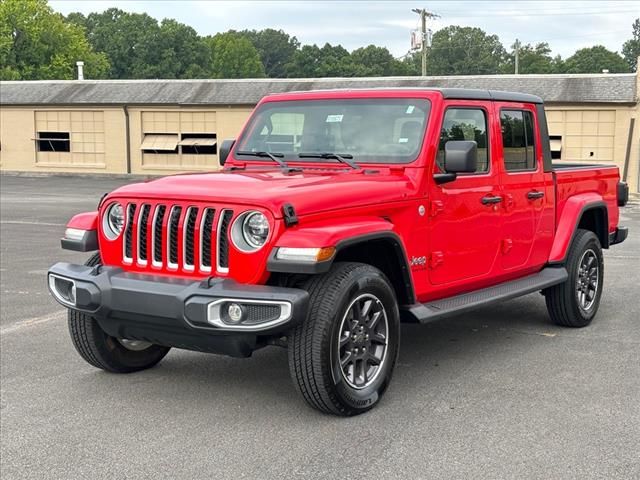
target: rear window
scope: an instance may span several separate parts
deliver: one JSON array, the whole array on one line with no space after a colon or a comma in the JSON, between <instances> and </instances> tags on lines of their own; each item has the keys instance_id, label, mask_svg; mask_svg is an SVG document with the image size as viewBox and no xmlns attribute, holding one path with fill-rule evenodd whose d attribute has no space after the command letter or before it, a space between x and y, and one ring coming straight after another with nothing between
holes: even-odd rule
<instances>
[{"instance_id":1,"label":"rear window","mask_svg":"<svg viewBox=\"0 0 640 480\"><path fill-rule=\"evenodd\" d=\"M507 171L514 171L535 170L536 166L534 137L532 112L527 110L501 110L501 125L505 167Z\"/></svg>"},{"instance_id":2,"label":"rear window","mask_svg":"<svg viewBox=\"0 0 640 480\"><path fill-rule=\"evenodd\" d=\"M421 149L430 108L430 101L422 99L338 99L334 100L308 100L265 103L254 114L243 136L238 141L237 151L282 153L284 160L315 161L319 159L298 158L298 153L322 153L329 152L352 156L354 162L367 163L407 163L416 159ZM251 161L251 158L242 156L242 161Z\"/></svg>"}]
</instances>

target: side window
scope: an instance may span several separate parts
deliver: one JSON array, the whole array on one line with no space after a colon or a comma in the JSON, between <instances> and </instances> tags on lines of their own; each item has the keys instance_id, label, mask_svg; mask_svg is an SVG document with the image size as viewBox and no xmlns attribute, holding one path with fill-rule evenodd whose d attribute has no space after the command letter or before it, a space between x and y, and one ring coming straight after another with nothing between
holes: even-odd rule
<instances>
[{"instance_id":1,"label":"side window","mask_svg":"<svg viewBox=\"0 0 640 480\"><path fill-rule=\"evenodd\" d=\"M535 170L536 166L534 138L533 123L533 117L532 112L524 110L501 110L501 125L505 167L507 171Z\"/></svg>"},{"instance_id":2,"label":"side window","mask_svg":"<svg viewBox=\"0 0 640 480\"><path fill-rule=\"evenodd\" d=\"M477 142L478 152L478 161L476 173L488 172L489 166L488 143L487 130L487 122L484 110L476 108L456 108L447 108L443 122L436 162L441 172L444 172L444 158L445 144L451 140L470 140Z\"/></svg>"}]
</instances>

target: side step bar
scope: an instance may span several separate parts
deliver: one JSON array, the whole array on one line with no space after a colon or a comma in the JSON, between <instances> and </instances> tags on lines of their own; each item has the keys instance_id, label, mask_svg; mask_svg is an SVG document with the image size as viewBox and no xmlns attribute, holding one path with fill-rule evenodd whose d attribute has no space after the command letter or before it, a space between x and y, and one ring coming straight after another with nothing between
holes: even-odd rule
<instances>
[{"instance_id":1,"label":"side step bar","mask_svg":"<svg viewBox=\"0 0 640 480\"><path fill-rule=\"evenodd\" d=\"M426 323L465 312L479 307L529 294L561 283L567 280L568 274L565 268L548 267L538 273L483 289L421 304L417 304L406 306L401 309L401 316L402 320L410 322Z\"/></svg>"}]
</instances>

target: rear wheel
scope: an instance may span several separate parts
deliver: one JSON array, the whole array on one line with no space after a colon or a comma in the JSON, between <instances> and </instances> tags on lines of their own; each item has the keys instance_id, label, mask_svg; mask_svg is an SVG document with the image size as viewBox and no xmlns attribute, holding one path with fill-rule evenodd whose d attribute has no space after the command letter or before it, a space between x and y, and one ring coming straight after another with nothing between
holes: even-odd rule
<instances>
[{"instance_id":1,"label":"rear wheel","mask_svg":"<svg viewBox=\"0 0 640 480\"><path fill-rule=\"evenodd\" d=\"M128 373L143 370L154 366L171 350L167 347L155 345L148 342L113 337L106 334L93 317L74 310L68 310L68 325L72 341L77 351L84 360L93 366L114 373ZM89 266L95 266L101 263L99 254L95 254L85 264Z\"/></svg>"},{"instance_id":2,"label":"rear wheel","mask_svg":"<svg viewBox=\"0 0 640 480\"><path fill-rule=\"evenodd\" d=\"M602 250L598 237L591 231L579 229L576 234L568 252L566 266L569 276L566 282L550 288L545 291L546 302L549 313L553 321L558 325L570 327L583 327L589 325L597 313L603 288L603 280L604 266Z\"/></svg>"},{"instance_id":3,"label":"rear wheel","mask_svg":"<svg viewBox=\"0 0 640 480\"><path fill-rule=\"evenodd\" d=\"M394 292L384 274L372 266L358 263L336 263L328 274L311 278L307 286L310 296L309 313L306 321L295 328L289 337L289 364L292 377L299 391L311 406L323 412L345 416L357 415L371 409L379 400L389 384L398 353L400 329L399 314Z\"/></svg>"}]
</instances>

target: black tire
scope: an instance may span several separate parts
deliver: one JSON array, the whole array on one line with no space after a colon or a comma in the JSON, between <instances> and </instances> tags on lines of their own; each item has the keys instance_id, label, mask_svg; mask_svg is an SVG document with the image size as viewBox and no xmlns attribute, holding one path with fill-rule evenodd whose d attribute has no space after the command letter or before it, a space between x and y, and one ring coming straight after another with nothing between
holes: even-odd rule
<instances>
[{"instance_id":1,"label":"black tire","mask_svg":"<svg viewBox=\"0 0 640 480\"><path fill-rule=\"evenodd\" d=\"M569 249L565 266L569 275L565 282L545 290L546 305L551 318L557 325L577 328L589 325L598 311L603 288L604 272L604 263L601 245L597 236L591 231L579 229L576 234ZM589 268L580 268L592 258ZM595 278L588 273L595 268ZM595 279L595 288L592 287ZM586 270L587 276L583 275Z\"/></svg>"},{"instance_id":2,"label":"black tire","mask_svg":"<svg viewBox=\"0 0 640 480\"><path fill-rule=\"evenodd\" d=\"M343 416L357 415L370 410L379 401L389 384L399 351L400 325L398 306L394 291L385 275L374 267L360 263L336 263L328 273L312 277L305 286L310 295L309 313L305 321L290 332L288 350L290 372L295 385L310 406L323 412ZM340 361L343 354L346 366L342 369Z\"/></svg>"},{"instance_id":3,"label":"black tire","mask_svg":"<svg viewBox=\"0 0 640 480\"><path fill-rule=\"evenodd\" d=\"M106 334L93 317L73 310L68 310L68 325L71 338L75 349L86 362L95 367L112 373L130 373L150 368L162 360L171 348L155 345L151 345L141 350L134 350L127 348L117 339ZM100 255L96 253L87 261L85 265L94 266L101 264Z\"/></svg>"}]
</instances>

